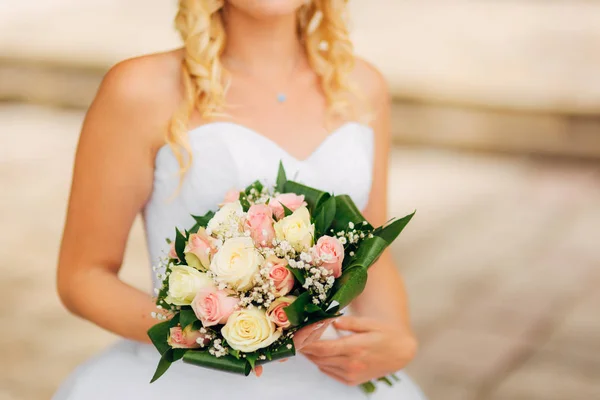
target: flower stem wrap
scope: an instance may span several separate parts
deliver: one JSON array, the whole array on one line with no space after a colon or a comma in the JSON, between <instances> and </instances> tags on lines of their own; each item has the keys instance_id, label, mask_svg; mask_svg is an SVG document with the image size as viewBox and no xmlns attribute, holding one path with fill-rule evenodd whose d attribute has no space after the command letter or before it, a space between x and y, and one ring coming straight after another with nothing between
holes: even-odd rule
<instances>
[{"instance_id":1,"label":"flower stem wrap","mask_svg":"<svg viewBox=\"0 0 600 400\"><path fill-rule=\"evenodd\" d=\"M205 351L190 350L186 352L183 358L184 362L198 366L205 367L231 373L248 376L253 369L252 364L247 358L239 358L229 355L217 358ZM277 349L272 351L270 359L256 361L257 365L263 364L282 359L291 357L295 355L295 349L292 342L288 341ZM287 344L292 344L291 348L287 348Z\"/></svg>"}]
</instances>

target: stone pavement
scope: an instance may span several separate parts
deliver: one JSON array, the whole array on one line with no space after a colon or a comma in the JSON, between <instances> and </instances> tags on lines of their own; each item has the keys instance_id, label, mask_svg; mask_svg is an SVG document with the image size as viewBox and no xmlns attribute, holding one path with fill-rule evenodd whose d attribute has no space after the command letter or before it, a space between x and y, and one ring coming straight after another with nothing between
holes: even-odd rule
<instances>
[{"instance_id":1,"label":"stone pavement","mask_svg":"<svg viewBox=\"0 0 600 400\"><path fill-rule=\"evenodd\" d=\"M394 149L390 181L391 214L400 215L417 208L417 217L393 249L410 293L413 322L421 341L421 352L408 369L432 400L588 400L600 398L600 242L600 163L550 158L474 154L412 148ZM62 309L55 294L54 274L71 173L71 162L83 113L4 104L0 106L0 222L1 296L0 323L5 333L0 336L0 400L27 400L48 399L61 380L77 365L115 340L114 336L72 316ZM132 231L122 275L125 280L145 290L150 285L142 229L138 221Z\"/></svg>"}]
</instances>

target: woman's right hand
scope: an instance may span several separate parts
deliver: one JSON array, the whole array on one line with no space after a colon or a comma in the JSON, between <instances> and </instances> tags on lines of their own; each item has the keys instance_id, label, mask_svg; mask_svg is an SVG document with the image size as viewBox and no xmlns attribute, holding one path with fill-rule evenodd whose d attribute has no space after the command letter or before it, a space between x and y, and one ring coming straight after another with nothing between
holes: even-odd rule
<instances>
[{"instance_id":1,"label":"woman's right hand","mask_svg":"<svg viewBox=\"0 0 600 400\"><path fill-rule=\"evenodd\" d=\"M328 327L333 323L333 319L329 319L312 324L301 329L295 333L294 338L294 344L297 352L306 346L320 339L323 334Z\"/></svg>"},{"instance_id":2,"label":"woman's right hand","mask_svg":"<svg viewBox=\"0 0 600 400\"><path fill-rule=\"evenodd\" d=\"M309 325L297 331L294 336L293 340L296 351L299 351L306 346L314 342L319 340L325 331L332 323L333 319L326 320ZM260 377L263 372L263 366L257 366L254 370L255 376ZM280 360L280 362L286 362L288 358Z\"/></svg>"}]
</instances>

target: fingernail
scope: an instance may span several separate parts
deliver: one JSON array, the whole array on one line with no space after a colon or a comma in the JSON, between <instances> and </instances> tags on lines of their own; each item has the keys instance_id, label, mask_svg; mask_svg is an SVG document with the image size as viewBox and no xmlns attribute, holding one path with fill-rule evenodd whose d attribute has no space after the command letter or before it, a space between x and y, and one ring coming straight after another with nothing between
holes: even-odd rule
<instances>
[{"instance_id":1,"label":"fingernail","mask_svg":"<svg viewBox=\"0 0 600 400\"><path fill-rule=\"evenodd\" d=\"M321 323L316 324L314 328L312 329L314 330L321 329L319 328L323 327L324 323L323 322L319 322Z\"/></svg>"}]
</instances>

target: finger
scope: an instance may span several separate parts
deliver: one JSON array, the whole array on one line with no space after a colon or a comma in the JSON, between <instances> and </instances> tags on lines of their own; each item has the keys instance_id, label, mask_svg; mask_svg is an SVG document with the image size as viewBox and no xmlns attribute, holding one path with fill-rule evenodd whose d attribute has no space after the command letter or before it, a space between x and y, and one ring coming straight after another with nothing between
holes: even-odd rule
<instances>
[{"instance_id":1,"label":"finger","mask_svg":"<svg viewBox=\"0 0 600 400\"><path fill-rule=\"evenodd\" d=\"M306 346L314 342L319 340L331 324L331 322L327 323L326 323L317 329L314 330L304 343L303 346Z\"/></svg>"},{"instance_id":2,"label":"finger","mask_svg":"<svg viewBox=\"0 0 600 400\"><path fill-rule=\"evenodd\" d=\"M294 336L294 344L297 350L301 349L308 344L313 342L319 339L327 328L330 326L332 321L323 321L318 323L312 324L299 330Z\"/></svg>"},{"instance_id":3,"label":"finger","mask_svg":"<svg viewBox=\"0 0 600 400\"><path fill-rule=\"evenodd\" d=\"M296 332L294 336L294 340L296 343L297 347L303 343L307 338L313 334L313 332L323 327L324 323L325 322L320 322L318 323L312 324L301 329Z\"/></svg>"},{"instance_id":4,"label":"finger","mask_svg":"<svg viewBox=\"0 0 600 400\"><path fill-rule=\"evenodd\" d=\"M281 363L283 363L288 361L289 359L290 358L285 358L278 361Z\"/></svg>"},{"instance_id":5,"label":"finger","mask_svg":"<svg viewBox=\"0 0 600 400\"><path fill-rule=\"evenodd\" d=\"M351 358L344 356L322 357L309 355L305 355L309 360L315 364L320 367L333 367L343 371L347 369L350 364Z\"/></svg>"},{"instance_id":6,"label":"finger","mask_svg":"<svg viewBox=\"0 0 600 400\"><path fill-rule=\"evenodd\" d=\"M358 333L362 333L369 332L375 330L379 326L379 322L369 318L360 317L352 316L346 316L335 319L334 326L337 330L348 331Z\"/></svg>"},{"instance_id":7,"label":"finger","mask_svg":"<svg viewBox=\"0 0 600 400\"><path fill-rule=\"evenodd\" d=\"M302 353L311 355L324 357L337 356L350 355L354 354L364 346L364 335L357 334L355 335L348 336L333 340L322 340L316 341L305 346L301 350Z\"/></svg>"},{"instance_id":8,"label":"finger","mask_svg":"<svg viewBox=\"0 0 600 400\"><path fill-rule=\"evenodd\" d=\"M254 368L254 372L257 377L260 377L262 375L263 371L263 367L261 366L257 366Z\"/></svg>"}]
</instances>

